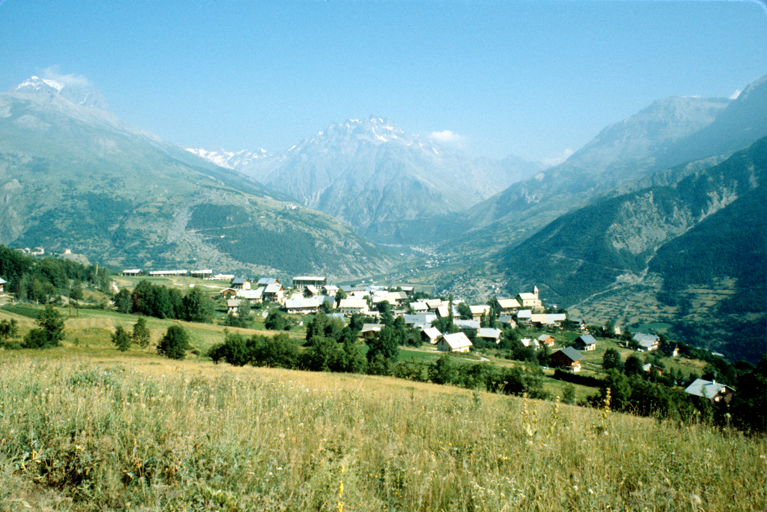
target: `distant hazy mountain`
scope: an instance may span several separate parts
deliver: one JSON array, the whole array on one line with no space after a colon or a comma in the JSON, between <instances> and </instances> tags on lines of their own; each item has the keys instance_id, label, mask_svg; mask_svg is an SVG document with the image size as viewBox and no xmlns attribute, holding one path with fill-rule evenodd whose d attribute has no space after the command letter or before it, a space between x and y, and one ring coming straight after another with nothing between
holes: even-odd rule
<instances>
[{"instance_id":1,"label":"distant hazy mountain","mask_svg":"<svg viewBox=\"0 0 767 512\"><path fill-rule=\"evenodd\" d=\"M321 213L294 206L286 197L239 173L222 168L120 121L115 115L105 110L106 103L96 90L71 90L56 82L34 78L0 96L0 242L12 246L42 246L49 252L62 252L67 248L97 261L134 267L209 267L232 271L291 273L319 273L342 277L366 275L386 268L386 259L344 225Z\"/></svg>"},{"instance_id":2,"label":"distant hazy mountain","mask_svg":"<svg viewBox=\"0 0 767 512\"><path fill-rule=\"evenodd\" d=\"M733 342L728 353L751 357L763 351L765 314L767 310L767 187L767 141L767 137L717 165L700 170L671 185L651 187L595 203L562 216L516 247L511 247L499 254L498 261L515 289L535 283L550 301L567 306L625 287L640 287L658 278L663 282L657 298L668 305L681 306L687 299L689 286L710 286L722 301L712 316L689 310L689 306L665 310L663 314L683 323L710 324L716 317L721 331L723 318L717 315L735 315L729 322L752 324L747 330L759 333L761 345L754 348L755 339L745 343L741 332L736 340L726 339L726 333L719 333L721 348Z\"/></svg>"},{"instance_id":3,"label":"distant hazy mountain","mask_svg":"<svg viewBox=\"0 0 767 512\"><path fill-rule=\"evenodd\" d=\"M363 120L353 120L331 126L316 135L297 144L282 154L237 163L230 159L226 164L251 176L270 187L294 197L304 205L327 213L349 224L361 234L374 241L419 243L418 235L411 229L414 223L422 223L426 218L447 213L464 211L475 204L499 192L511 184L542 170L542 165L512 157L499 161L488 159L470 159L449 146L427 137L410 134L399 128L389 119L372 116Z\"/></svg>"},{"instance_id":4,"label":"distant hazy mountain","mask_svg":"<svg viewBox=\"0 0 767 512\"><path fill-rule=\"evenodd\" d=\"M265 160L271 160L273 155L262 148L255 151L242 150L237 152L229 152L222 150L208 150L196 148L187 148L188 151L209 161L221 167L241 171L249 169Z\"/></svg>"}]
</instances>

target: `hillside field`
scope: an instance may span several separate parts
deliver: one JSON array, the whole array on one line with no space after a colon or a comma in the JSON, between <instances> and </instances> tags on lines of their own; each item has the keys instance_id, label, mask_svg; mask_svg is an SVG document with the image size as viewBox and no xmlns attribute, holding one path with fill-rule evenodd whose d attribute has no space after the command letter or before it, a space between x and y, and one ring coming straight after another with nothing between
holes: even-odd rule
<instances>
[{"instance_id":1,"label":"hillside field","mask_svg":"<svg viewBox=\"0 0 767 512\"><path fill-rule=\"evenodd\" d=\"M764 510L767 500L767 444L764 439L695 424L683 425L600 410L381 377L215 365L194 354L177 363L135 346L123 354L112 347L108 336L116 322L129 327L137 317L83 309L79 318L68 318L65 346L42 351L0 349L0 510L411 510L434 511L471 510L683 510ZM191 332L194 347L202 348L221 339L221 326L181 323ZM23 330L32 326L31 318L1 310L0 318L15 317ZM148 318L155 341L170 322ZM417 357L434 357L420 351Z\"/></svg>"}]
</instances>

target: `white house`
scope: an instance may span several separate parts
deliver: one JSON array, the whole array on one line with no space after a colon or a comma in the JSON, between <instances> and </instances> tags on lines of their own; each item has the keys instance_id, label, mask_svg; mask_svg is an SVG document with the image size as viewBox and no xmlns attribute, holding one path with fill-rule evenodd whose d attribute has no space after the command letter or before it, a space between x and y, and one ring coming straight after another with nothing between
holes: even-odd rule
<instances>
[{"instance_id":1,"label":"white house","mask_svg":"<svg viewBox=\"0 0 767 512\"><path fill-rule=\"evenodd\" d=\"M438 351L449 352L469 352L472 345L472 343L464 333L460 332L458 333L450 334L446 334L441 337L437 343L437 347Z\"/></svg>"},{"instance_id":2,"label":"white house","mask_svg":"<svg viewBox=\"0 0 767 512\"><path fill-rule=\"evenodd\" d=\"M362 299L352 298L347 298L340 301L338 308L339 312L345 315L350 315L358 313L360 314L367 315L369 312L369 308L366 300Z\"/></svg>"}]
</instances>

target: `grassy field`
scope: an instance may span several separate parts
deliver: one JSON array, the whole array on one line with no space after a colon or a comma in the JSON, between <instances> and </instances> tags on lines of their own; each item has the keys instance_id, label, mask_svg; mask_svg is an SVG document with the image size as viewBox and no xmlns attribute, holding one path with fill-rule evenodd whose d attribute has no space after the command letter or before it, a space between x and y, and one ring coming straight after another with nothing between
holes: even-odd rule
<instances>
[{"instance_id":1,"label":"grassy field","mask_svg":"<svg viewBox=\"0 0 767 512\"><path fill-rule=\"evenodd\" d=\"M468 510L765 510L766 441L696 425L682 426L613 413L385 378L244 368L190 361L175 362L132 352L105 356L51 357L53 352L2 351L0 358L5 369L0 376L0 509L5 510L412 510L435 511Z\"/></svg>"}]
</instances>

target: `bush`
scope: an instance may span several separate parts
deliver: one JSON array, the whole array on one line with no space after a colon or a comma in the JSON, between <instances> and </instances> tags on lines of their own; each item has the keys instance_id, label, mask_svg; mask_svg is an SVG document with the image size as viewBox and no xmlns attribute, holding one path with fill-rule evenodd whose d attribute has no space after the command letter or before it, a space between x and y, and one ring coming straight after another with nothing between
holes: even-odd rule
<instances>
[{"instance_id":1,"label":"bush","mask_svg":"<svg viewBox=\"0 0 767 512\"><path fill-rule=\"evenodd\" d=\"M132 341L130 336L126 330L120 325L117 325L115 332L111 336L112 342L116 345L117 349L123 352L128 350L130 348Z\"/></svg>"},{"instance_id":2,"label":"bush","mask_svg":"<svg viewBox=\"0 0 767 512\"><path fill-rule=\"evenodd\" d=\"M43 311L38 315L37 322L39 328L31 330L24 339L22 346L25 348L47 348L60 346L64 336L64 321L60 313L51 305L47 305Z\"/></svg>"},{"instance_id":3,"label":"bush","mask_svg":"<svg viewBox=\"0 0 767 512\"><path fill-rule=\"evenodd\" d=\"M189 335L181 326L175 325L171 325L166 332L157 348L159 354L164 355L169 358L179 360L184 358L187 350L191 348L189 342Z\"/></svg>"}]
</instances>

